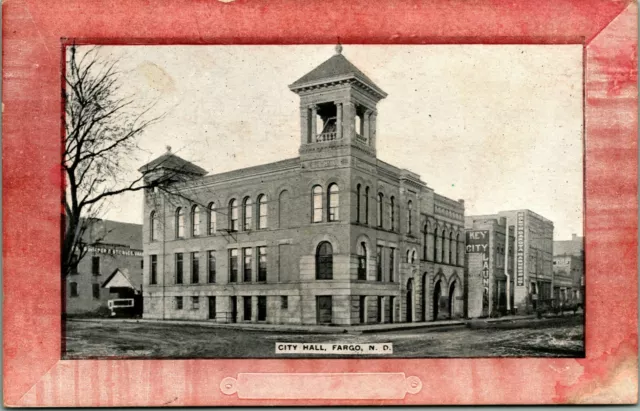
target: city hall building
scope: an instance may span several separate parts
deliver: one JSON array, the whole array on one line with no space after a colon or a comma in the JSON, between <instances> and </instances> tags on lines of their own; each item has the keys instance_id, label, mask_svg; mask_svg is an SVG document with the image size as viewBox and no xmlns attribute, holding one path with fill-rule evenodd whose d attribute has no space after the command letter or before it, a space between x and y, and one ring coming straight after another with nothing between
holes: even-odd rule
<instances>
[{"instance_id":1,"label":"city hall building","mask_svg":"<svg viewBox=\"0 0 640 411\"><path fill-rule=\"evenodd\" d=\"M172 196L162 191L147 191L144 203L144 318L209 320L219 322L261 322L281 324L354 324L423 321L464 316L464 203L437 194L416 174L377 159L378 140L386 138L377 134L377 103L388 95L342 55L338 45L336 54L288 87L300 97L300 112L290 114L300 119L300 145L298 158L212 175L169 151L140 169L149 180L171 176L175 181Z\"/></svg>"}]
</instances>

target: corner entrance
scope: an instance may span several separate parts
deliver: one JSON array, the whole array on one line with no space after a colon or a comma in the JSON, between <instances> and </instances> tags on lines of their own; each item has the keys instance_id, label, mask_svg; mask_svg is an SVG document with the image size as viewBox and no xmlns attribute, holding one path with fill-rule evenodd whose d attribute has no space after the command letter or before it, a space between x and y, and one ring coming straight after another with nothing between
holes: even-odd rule
<instances>
[{"instance_id":1,"label":"corner entrance","mask_svg":"<svg viewBox=\"0 0 640 411\"><path fill-rule=\"evenodd\" d=\"M317 314L317 324L332 324L332 296L316 296Z\"/></svg>"}]
</instances>

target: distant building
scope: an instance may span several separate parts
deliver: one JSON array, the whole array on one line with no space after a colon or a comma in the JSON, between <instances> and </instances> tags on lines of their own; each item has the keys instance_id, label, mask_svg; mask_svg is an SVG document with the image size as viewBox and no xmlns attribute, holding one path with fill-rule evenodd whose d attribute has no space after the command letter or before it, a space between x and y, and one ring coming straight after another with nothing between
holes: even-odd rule
<instances>
[{"instance_id":1,"label":"distant building","mask_svg":"<svg viewBox=\"0 0 640 411\"><path fill-rule=\"evenodd\" d=\"M515 269L514 278L514 307L519 313L529 312L536 308L539 301L543 300L547 301L553 298L553 222L527 209L517 210L501 211L494 215L466 216L467 227L473 228L473 221L505 218L510 231L513 228L515 237L514 258Z\"/></svg>"},{"instance_id":2,"label":"distant building","mask_svg":"<svg viewBox=\"0 0 640 411\"><path fill-rule=\"evenodd\" d=\"M208 176L205 170L169 152L141 168L141 172L156 171L149 179L174 175L179 196L150 191L145 194L144 213L144 318L197 319L221 322L262 322L284 324L351 324L424 321L464 316L464 203L439 195L415 174L377 159L377 103L387 94L339 52L288 87L300 97L300 113L292 113L301 123L299 157Z\"/></svg>"},{"instance_id":3,"label":"distant building","mask_svg":"<svg viewBox=\"0 0 640 411\"><path fill-rule=\"evenodd\" d=\"M514 257L515 237L513 225L508 230L506 217L492 218L469 216L465 217L466 240L466 272L468 288L467 297L468 314L469 318L492 316L499 314L504 315L511 311L514 303ZM504 262L507 254L509 260ZM505 273L505 262L508 268ZM507 232L509 240L507 244Z\"/></svg>"},{"instance_id":4,"label":"distant building","mask_svg":"<svg viewBox=\"0 0 640 411\"><path fill-rule=\"evenodd\" d=\"M584 298L584 238L573 234L571 240L554 241L554 256L553 269L556 280L554 284L554 294L557 299L563 301L572 301L582 303Z\"/></svg>"},{"instance_id":5,"label":"distant building","mask_svg":"<svg viewBox=\"0 0 640 411\"><path fill-rule=\"evenodd\" d=\"M80 261L75 272L68 275L66 279L65 314L79 314L96 313L100 311L107 312L108 300L129 294L121 288L104 288L105 283L117 272L122 276L140 292L143 268L142 247L142 225L125 223L108 220L95 219L88 228L83 241L90 245L86 254Z\"/></svg>"}]
</instances>

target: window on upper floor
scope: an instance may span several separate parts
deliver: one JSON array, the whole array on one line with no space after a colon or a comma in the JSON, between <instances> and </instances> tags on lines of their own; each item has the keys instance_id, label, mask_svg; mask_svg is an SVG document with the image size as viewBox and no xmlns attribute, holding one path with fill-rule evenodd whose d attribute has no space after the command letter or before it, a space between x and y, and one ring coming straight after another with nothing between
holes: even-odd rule
<instances>
[{"instance_id":1,"label":"window on upper floor","mask_svg":"<svg viewBox=\"0 0 640 411\"><path fill-rule=\"evenodd\" d=\"M191 283L194 284L198 284L199 282L199 252L192 252L191 255Z\"/></svg>"},{"instance_id":2,"label":"window on upper floor","mask_svg":"<svg viewBox=\"0 0 640 411\"><path fill-rule=\"evenodd\" d=\"M178 207L176 210L175 218L176 238L184 238L184 229L185 221L184 210L182 207Z\"/></svg>"},{"instance_id":3,"label":"window on upper floor","mask_svg":"<svg viewBox=\"0 0 640 411\"><path fill-rule=\"evenodd\" d=\"M100 284L97 283L93 283L92 286L92 293L93 299L100 299Z\"/></svg>"},{"instance_id":4,"label":"window on upper floor","mask_svg":"<svg viewBox=\"0 0 640 411\"><path fill-rule=\"evenodd\" d=\"M317 248L316 253L316 280L331 280L333 277L333 254L332 245L328 242L325 241L320 243Z\"/></svg>"},{"instance_id":5,"label":"window on upper floor","mask_svg":"<svg viewBox=\"0 0 640 411\"><path fill-rule=\"evenodd\" d=\"M183 284L183 253L176 253L175 256L175 284Z\"/></svg>"},{"instance_id":6,"label":"window on upper floor","mask_svg":"<svg viewBox=\"0 0 640 411\"><path fill-rule=\"evenodd\" d=\"M208 206L207 208L208 212L208 235L212 235L216 232L217 228L216 226L217 220L215 208L215 203L211 202Z\"/></svg>"},{"instance_id":7,"label":"window on upper floor","mask_svg":"<svg viewBox=\"0 0 640 411\"><path fill-rule=\"evenodd\" d=\"M369 196L370 192L369 187L365 187L365 195L364 214L364 222L365 224L369 224Z\"/></svg>"},{"instance_id":8,"label":"window on upper floor","mask_svg":"<svg viewBox=\"0 0 640 411\"><path fill-rule=\"evenodd\" d=\"M70 297L77 297L79 296L78 289L78 284L75 282L70 282L69 285L70 293Z\"/></svg>"},{"instance_id":9,"label":"window on upper floor","mask_svg":"<svg viewBox=\"0 0 640 411\"><path fill-rule=\"evenodd\" d=\"M235 283L237 282L238 270L238 250L236 249L231 249L228 251L229 255L229 283Z\"/></svg>"},{"instance_id":10,"label":"window on upper floor","mask_svg":"<svg viewBox=\"0 0 640 411\"><path fill-rule=\"evenodd\" d=\"M92 256L92 273L94 276L98 276L101 274L100 267L100 257L98 256Z\"/></svg>"},{"instance_id":11,"label":"window on upper floor","mask_svg":"<svg viewBox=\"0 0 640 411\"><path fill-rule=\"evenodd\" d=\"M208 283L212 284L217 282L216 281L216 262L215 251L211 250L210 249L207 253L207 263L208 279Z\"/></svg>"},{"instance_id":12,"label":"window on upper floor","mask_svg":"<svg viewBox=\"0 0 640 411\"><path fill-rule=\"evenodd\" d=\"M194 205L191 210L191 233L192 237L196 237L200 235L200 208L198 205Z\"/></svg>"},{"instance_id":13,"label":"window on upper floor","mask_svg":"<svg viewBox=\"0 0 640 411\"><path fill-rule=\"evenodd\" d=\"M312 188L312 222L316 223L323 221L323 191L321 186L317 185Z\"/></svg>"},{"instance_id":14,"label":"window on upper floor","mask_svg":"<svg viewBox=\"0 0 640 411\"><path fill-rule=\"evenodd\" d=\"M247 231L251 229L252 225L253 207L251 198L247 197L243 200L243 230Z\"/></svg>"},{"instance_id":15,"label":"window on upper floor","mask_svg":"<svg viewBox=\"0 0 640 411\"><path fill-rule=\"evenodd\" d=\"M392 231L395 231L396 227L395 222L395 197L392 196L390 199L390 227Z\"/></svg>"},{"instance_id":16,"label":"window on upper floor","mask_svg":"<svg viewBox=\"0 0 640 411\"><path fill-rule=\"evenodd\" d=\"M409 200L407 204L408 215L407 224L407 233L410 234L412 233L412 217L413 209L412 211L413 205L411 200Z\"/></svg>"},{"instance_id":17,"label":"window on upper floor","mask_svg":"<svg viewBox=\"0 0 640 411\"><path fill-rule=\"evenodd\" d=\"M383 205L384 197L382 193L379 193L377 197L377 225L379 228L383 228L383 222L384 218L383 209Z\"/></svg>"},{"instance_id":18,"label":"window on upper floor","mask_svg":"<svg viewBox=\"0 0 640 411\"><path fill-rule=\"evenodd\" d=\"M361 184L358 184L356 188L356 222L360 223L360 217L361 209L360 211L361 205Z\"/></svg>"},{"instance_id":19,"label":"window on upper floor","mask_svg":"<svg viewBox=\"0 0 640 411\"><path fill-rule=\"evenodd\" d=\"M383 276L382 259L383 249L381 246L377 246L376 253L376 281L382 281Z\"/></svg>"},{"instance_id":20,"label":"window on upper floor","mask_svg":"<svg viewBox=\"0 0 640 411\"><path fill-rule=\"evenodd\" d=\"M267 282L267 249L264 245L257 248L258 258L258 265L257 282Z\"/></svg>"},{"instance_id":21,"label":"window on upper floor","mask_svg":"<svg viewBox=\"0 0 640 411\"><path fill-rule=\"evenodd\" d=\"M339 221L339 188L337 184L334 183L328 186L328 221Z\"/></svg>"},{"instance_id":22,"label":"window on upper floor","mask_svg":"<svg viewBox=\"0 0 640 411\"><path fill-rule=\"evenodd\" d=\"M155 210L150 212L150 222L149 220L150 226L149 224L150 230L150 241L156 241L157 239L158 232L157 228L158 220L157 215Z\"/></svg>"},{"instance_id":23,"label":"window on upper floor","mask_svg":"<svg viewBox=\"0 0 640 411\"><path fill-rule=\"evenodd\" d=\"M150 284L157 284L157 255L150 255Z\"/></svg>"},{"instance_id":24,"label":"window on upper floor","mask_svg":"<svg viewBox=\"0 0 640 411\"><path fill-rule=\"evenodd\" d=\"M258 202L258 212L259 216L258 223L258 229L266 229L268 226L268 198L266 194L262 194L258 196L257 204Z\"/></svg>"},{"instance_id":25,"label":"window on upper floor","mask_svg":"<svg viewBox=\"0 0 640 411\"><path fill-rule=\"evenodd\" d=\"M232 231L237 231L238 229L238 207L236 198L229 201L229 230Z\"/></svg>"}]
</instances>

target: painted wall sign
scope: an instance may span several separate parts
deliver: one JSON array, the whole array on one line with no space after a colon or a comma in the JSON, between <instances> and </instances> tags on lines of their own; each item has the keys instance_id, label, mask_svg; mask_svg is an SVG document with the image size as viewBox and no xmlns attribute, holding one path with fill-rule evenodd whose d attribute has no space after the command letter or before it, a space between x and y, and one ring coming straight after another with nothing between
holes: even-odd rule
<instances>
[{"instance_id":1,"label":"painted wall sign","mask_svg":"<svg viewBox=\"0 0 640 411\"><path fill-rule=\"evenodd\" d=\"M516 282L517 286L524 286L524 259L525 239L524 216L524 212L517 212L517 225L516 248Z\"/></svg>"},{"instance_id":2,"label":"painted wall sign","mask_svg":"<svg viewBox=\"0 0 640 411\"><path fill-rule=\"evenodd\" d=\"M489 285L490 281L489 268L489 258L490 253L489 246L489 230L475 230L466 232L466 247L465 249L467 254L482 254L482 263L480 275L482 279L483 293L483 315L487 315L489 308Z\"/></svg>"}]
</instances>

